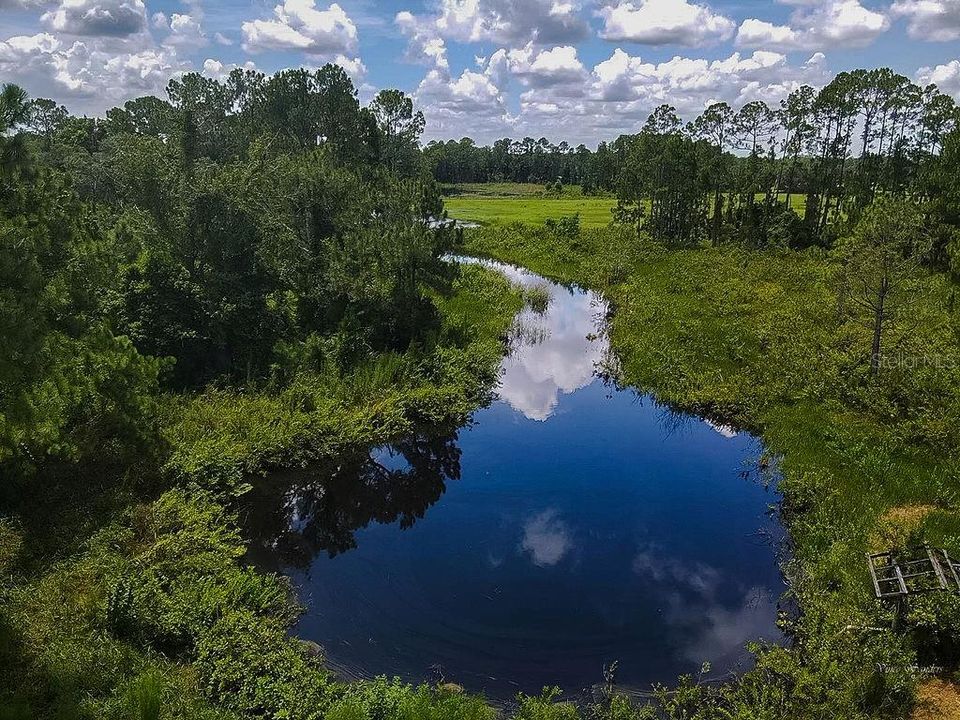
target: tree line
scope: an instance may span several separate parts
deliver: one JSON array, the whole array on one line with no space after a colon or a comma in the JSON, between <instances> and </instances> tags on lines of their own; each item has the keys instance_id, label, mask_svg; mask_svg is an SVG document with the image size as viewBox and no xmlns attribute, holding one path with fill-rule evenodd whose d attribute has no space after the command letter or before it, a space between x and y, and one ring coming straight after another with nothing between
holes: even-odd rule
<instances>
[{"instance_id":1,"label":"tree line","mask_svg":"<svg viewBox=\"0 0 960 720\"><path fill-rule=\"evenodd\" d=\"M584 193L611 192L620 198L620 220L641 221L653 234L680 245L707 239L716 244L736 238L754 248L784 242L797 247L832 243L845 221L853 219L878 195L899 195L929 202L929 210L950 216L942 200L950 191L950 166L956 162L958 111L955 101L932 84L923 88L887 68L842 72L820 90L801 85L775 108L762 101L748 102L737 110L723 102L710 105L695 119L685 124L669 104L656 108L639 132L598 144L597 150L552 143L546 139L501 140L482 148L469 139L429 143L423 150L424 163L441 183L505 181L580 185ZM941 265L947 262L945 237L932 249Z\"/></svg>"},{"instance_id":2,"label":"tree line","mask_svg":"<svg viewBox=\"0 0 960 720\"><path fill-rule=\"evenodd\" d=\"M670 106L662 106L653 113L640 133L617 139L623 161L615 182L622 212L642 221L654 234L681 245L709 239L714 245L734 239L753 247L783 244L795 247L830 246L877 197L909 197L932 213L943 215L944 183L957 149L958 108L952 98L931 85L923 89L886 68L842 73L818 92L806 85L793 91L775 111L761 101L749 102L736 112L724 102L711 105L697 119L684 125ZM945 235L934 249L932 261L943 265L949 239Z\"/></svg>"}]
</instances>

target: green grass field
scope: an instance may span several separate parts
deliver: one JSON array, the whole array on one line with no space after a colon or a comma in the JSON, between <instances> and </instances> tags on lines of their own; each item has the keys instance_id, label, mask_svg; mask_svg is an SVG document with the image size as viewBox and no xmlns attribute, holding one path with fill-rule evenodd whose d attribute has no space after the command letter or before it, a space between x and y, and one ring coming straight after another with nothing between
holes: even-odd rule
<instances>
[{"instance_id":1,"label":"green grass field","mask_svg":"<svg viewBox=\"0 0 960 720\"><path fill-rule=\"evenodd\" d=\"M534 184L492 183L488 184L466 184L445 188L451 195L444 199L450 218L487 225L520 222L541 226L547 219L555 219L579 213L582 227L604 227L612 220L611 210L616 204L616 199L610 196L583 196L578 186L568 186L559 197L545 196L543 186Z\"/></svg>"},{"instance_id":2,"label":"green grass field","mask_svg":"<svg viewBox=\"0 0 960 720\"><path fill-rule=\"evenodd\" d=\"M582 228L606 227L612 220L612 210L616 205L616 198L610 195L598 196L583 196L578 186L568 186L560 197L544 196L543 186L534 184L490 183L486 184L465 184L444 188L451 194L445 198L445 206L451 218L486 225L504 225L517 222L533 225L542 225L548 219L554 219L579 213ZM806 197L795 193L791 198L791 206L799 215L803 215ZM780 199L784 200L786 196L781 194Z\"/></svg>"},{"instance_id":3,"label":"green grass field","mask_svg":"<svg viewBox=\"0 0 960 720\"><path fill-rule=\"evenodd\" d=\"M505 224L516 222L540 225L550 218L554 219L579 213L582 227L604 227L612 220L611 210L616 204L616 199L585 197L576 198L564 197L559 199L539 197L492 197L462 196L445 199L445 205L451 218L483 224Z\"/></svg>"}]
</instances>

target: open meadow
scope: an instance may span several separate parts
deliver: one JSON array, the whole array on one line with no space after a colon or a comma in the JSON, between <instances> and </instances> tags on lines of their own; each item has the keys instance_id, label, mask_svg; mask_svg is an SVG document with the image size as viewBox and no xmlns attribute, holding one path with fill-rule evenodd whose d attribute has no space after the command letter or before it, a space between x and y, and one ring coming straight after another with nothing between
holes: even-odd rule
<instances>
[{"instance_id":1,"label":"open meadow","mask_svg":"<svg viewBox=\"0 0 960 720\"><path fill-rule=\"evenodd\" d=\"M514 222L534 224L543 224L546 220L579 214L582 228L604 227L611 222L616 199L610 196L583 196L577 186L566 187L560 196L546 196L542 185L504 183L487 186L479 185L459 186L460 193L445 198L445 205L450 217L458 220L483 224L508 224Z\"/></svg>"}]
</instances>

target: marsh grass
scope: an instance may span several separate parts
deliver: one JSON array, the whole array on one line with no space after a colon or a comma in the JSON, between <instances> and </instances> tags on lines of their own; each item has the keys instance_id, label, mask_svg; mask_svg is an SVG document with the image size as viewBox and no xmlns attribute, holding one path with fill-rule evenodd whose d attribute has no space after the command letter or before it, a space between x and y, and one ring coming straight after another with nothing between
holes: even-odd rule
<instances>
[{"instance_id":1,"label":"marsh grass","mask_svg":"<svg viewBox=\"0 0 960 720\"><path fill-rule=\"evenodd\" d=\"M445 199L445 206L451 218L483 224L505 225L515 222L541 226L548 220L566 216L579 215L581 226L585 228L595 228L607 226L613 219L612 211L616 205L616 199L608 197L571 196L566 193L559 197L515 196L485 197L479 196L456 196Z\"/></svg>"},{"instance_id":2,"label":"marsh grass","mask_svg":"<svg viewBox=\"0 0 960 720\"><path fill-rule=\"evenodd\" d=\"M529 308L535 313L541 315L545 314L549 307L552 298L549 287L544 283L539 283L531 287L525 288L523 292L525 304Z\"/></svg>"},{"instance_id":3,"label":"marsh grass","mask_svg":"<svg viewBox=\"0 0 960 720\"><path fill-rule=\"evenodd\" d=\"M127 691L125 701L126 709L125 716L131 720L159 720L161 715L165 687L163 677L156 669L150 669L138 677L131 685Z\"/></svg>"},{"instance_id":4,"label":"marsh grass","mask_svg":"<svg viewBox=\"0 0 960 720\"><path fill-rule=\"evenodd\" d=\"M449 190L452 194L443 200L451 218L488 226L504 226L516 223L534 226L541 226L554 219L569 216L580 215L580 225L585 229L595 229L607 227L613 220L613 211L617 205L616 197L609 194L584 196L578 186L567 186L560 195L546 194L542 186L525 184L488 184L456 186ZM793 193L789 198L790 206L798 216L803 216L806 204L806 195ZM787 202L787 194L778 195L779 202ZM764 195L758 194L756 199L761 200Z\"/></svg>"},{"instance_id":5,"label":"marsh grass","mask_svg":"<svg viewBox=\"0 0 960 720\"><path fill-rule=\"evenodd\" d=\"M549 330L542 324L533 319L518 316L511 327L509 335L508 348L508 352L518 347L531 346L541 344L549 338Z\"/></svg>"}]
</instances>

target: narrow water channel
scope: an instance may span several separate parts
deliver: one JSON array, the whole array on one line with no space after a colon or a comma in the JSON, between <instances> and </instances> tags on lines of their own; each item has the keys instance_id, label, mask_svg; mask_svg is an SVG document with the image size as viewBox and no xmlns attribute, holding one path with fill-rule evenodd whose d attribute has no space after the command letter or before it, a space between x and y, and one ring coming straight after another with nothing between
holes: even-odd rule
<instances>
[{"instance_id":1,"label":"narrow water channel","mask_svg":"<svg viewBox=\"0 0 960 720\"><path fill-rule=\"evenodd\" d=\"M396 675L413 682L441 677L500 700L555 684L572 694L603 681L602 666L618 660L617 683L642 689L698 669L708 661L715 676L744 666L750 660L743 645L753 639L779 640L775 605L783 587L776 560L778 525L769 508L778 498L753 472L762 448L756 438L694 417L677 415L634 393L605 384L596 373L609 352L602 327L606 307L595 294L561 286L517 268L489 262L519 284L546 286L551 297L546 313L522 312L513 349L503 362L497 400L460 431L426 435L293 478L282 506L263 510L263 525L283 523L282 538L273 541L278 567L292 578L307 609L294 632L321 645L332 664L355 676Z\"/></svg>"}]
</instances>

